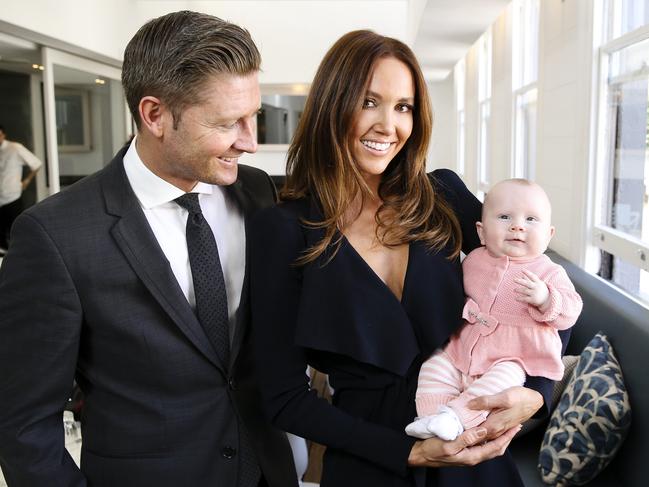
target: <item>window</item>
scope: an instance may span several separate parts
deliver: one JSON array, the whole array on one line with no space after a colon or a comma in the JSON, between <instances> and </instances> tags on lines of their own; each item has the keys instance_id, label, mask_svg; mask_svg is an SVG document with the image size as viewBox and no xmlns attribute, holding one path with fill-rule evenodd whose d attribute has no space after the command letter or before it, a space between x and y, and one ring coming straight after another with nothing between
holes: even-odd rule
<instances>
[{"instance_id":1,"label":"window","mask_svg":"<svg viewBox=\"0 0 649 487\"><path fill-rule=\"evenodd\" d=\"M483 195L489 189L490 135L491 95L492 61L492 35L490 27L479 40L478 49L478 114L479 118L478 131L478 188L479 196Z\"/></svg>"},{"instance_id":2,"label":"window","mask_svg":"<svg viewBox=\"0 0 649 487\"><path fill-rule=\"evenodd\" d=\"M594 219L592 243L599 251L598 274L649 305L649 69L649 8L645 0L609 0L603 4L601 44L599 50L600 86L598 108L598 134Z\"/></svg>"},{"instance_id":3,"label":"window","mask_svg":"<svg viewBox=\"0 0 649 487\"><path fill-rule=\"evenodd\" d=\"M513 44L512 48L513 58L513 87L514 116L513 131L513 153L512 176L534 179L535 175L536 155L537 86L538 66L539 0L515 0L513 11Z\"/></svg>"},{"instance_id":4,"label":"window","mask_svg":"<svg viewBox=\"0 0 649 487\"><path fill-rule=\"evenodd\" d=\"M83 89L60 88L55 87L55 96L56 121L58 150L61 152L90 152L92 149L89 110L90 91Z\"/></svg>"},{"instance_id":5,"label":"window","mask_svg":"<svg viewBox=\"0 0 649 487\"><path fill-rule=\"evenodd\" d=\"M465 113L465 81L466 77L465 60L463 59L456 64L454 71L454 84L455 94L456 116L456 128L457 168L458 174L463 175L465 171Z\"/></svg>"}]
</instances>

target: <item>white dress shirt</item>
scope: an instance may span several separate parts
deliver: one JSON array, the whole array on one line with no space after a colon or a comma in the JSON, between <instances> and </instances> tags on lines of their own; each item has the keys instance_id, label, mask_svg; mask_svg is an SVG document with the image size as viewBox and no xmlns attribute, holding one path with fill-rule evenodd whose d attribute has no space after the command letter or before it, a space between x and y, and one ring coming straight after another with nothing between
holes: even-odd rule
<instances>
[{"instance_id":1,"label":"white dress shirt","mask_svg":"<svg viewBox=\"0 0 649 487\"><path fill-rule=\"evenodd\" d=\"M186 240L186 224L189 213L172 200L186 193L180 189L157 176L144 165L137 152L134 139L124 157L124 166L128 180L141 206L149 224L163 252L167 258L180 287L192 308L195 308L195 298ZM199 182L191 191L199 194L199 201L204 217L212 229L217 245L225 282L230 325L230 339L234 330L235 318L240 302L245 270L245 229L243 215L235 201L231 201L223 187Z\"/></svg>"},{"instance_id":2,"label":"white dress shirt","mask_svg":"<svg viewBox=\"0 0 649 487\"><path fill-rule=\"evenodd\" d=\"M21 144L17 142L13 142L5 139L0 146L0 207L18 200L21 196L22 192L22 172L25 165L29 166L32 171L36 171L42 166L42 162L33 154Z\"/></svg>"}]
</instances>

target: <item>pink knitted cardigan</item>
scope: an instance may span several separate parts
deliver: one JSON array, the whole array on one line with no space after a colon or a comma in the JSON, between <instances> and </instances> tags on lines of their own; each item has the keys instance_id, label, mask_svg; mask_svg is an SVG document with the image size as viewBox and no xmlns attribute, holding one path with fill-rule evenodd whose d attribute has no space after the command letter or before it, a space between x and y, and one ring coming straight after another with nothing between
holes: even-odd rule
<instances>
[{"instance_id":1,"label":"pink knitted cardigan","mask_svg":"<svg viewBox=\"0 0 649 487\"><path fill-rule=\"evenodd\" d=\"M491 257L483 246L469 253L463 263L464 285L467 298L463 313L464 325L450 340L445 350L456 367L465 374L472 376L481 375L493 365L502 361L514 361L520 364L528 375L545 377L555 380L562 379L564 369L561 359L561 342L557 330L567 329L575 323L582 309L582 300L575 290L564 269L544 255L525 261L512 260L505 256L497 258ZM545 282L549 290L551 303L547 311L543 314L535 307L515 300L516 295L514 278L523 276L522 271L525 267Z\"/></svg>"}]
</instances>

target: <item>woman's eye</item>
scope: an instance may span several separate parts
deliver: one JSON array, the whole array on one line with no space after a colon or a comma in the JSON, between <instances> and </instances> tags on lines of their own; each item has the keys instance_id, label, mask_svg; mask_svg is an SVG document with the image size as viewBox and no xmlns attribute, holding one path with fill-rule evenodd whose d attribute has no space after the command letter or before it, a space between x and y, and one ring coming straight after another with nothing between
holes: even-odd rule
<instances>
[{"instance_id":1,"label":"woman's eye","mask_svg":"<svg viewBox=\"0 0 649 487\"><path fill-rule=\"evenodd\" d=\"M376 103L374 100L370 99L365 99L363 103L363 108L372 108L376 107Z\"/></svg>"},{"instance_id":2,"label":"woman's eye","mask_svg":"<svg viewBox=\"0 0 649 487\"><path fill-rule=\"evenodd\" d=\"M404 103L397 105L396 109L397 109L398 112L403 113L409 112L413 111L414 107L412 105Z\"/></svg>"}]
</instances>

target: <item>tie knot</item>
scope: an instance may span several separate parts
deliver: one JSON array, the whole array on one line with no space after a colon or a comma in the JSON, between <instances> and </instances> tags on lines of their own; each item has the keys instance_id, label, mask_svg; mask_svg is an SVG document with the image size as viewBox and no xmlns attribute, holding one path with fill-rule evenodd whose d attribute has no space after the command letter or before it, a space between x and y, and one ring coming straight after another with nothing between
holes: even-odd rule
<instances>
[{"instance_id":1,"label":"tie knot","mask_svg":"<svg viewBox=\"0 0 649 487\"><path fill-rule=\"evenodd\" d=\"M197 193L187 193L179 197L174 200L176 203L185 209L191 214L200 214L201 210Z\"/></svg>"}]
</instances>

